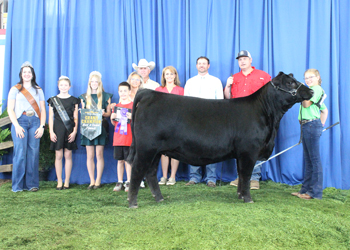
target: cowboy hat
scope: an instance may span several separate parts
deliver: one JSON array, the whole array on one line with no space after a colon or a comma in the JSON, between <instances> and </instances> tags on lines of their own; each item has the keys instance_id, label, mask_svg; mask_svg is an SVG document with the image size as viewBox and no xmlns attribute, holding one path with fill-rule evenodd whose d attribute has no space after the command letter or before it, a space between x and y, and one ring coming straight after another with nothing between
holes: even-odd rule
<instances>
[{"instance_id":1,"label":"cowboy hat","mask_svg":"<svg viewBox=\"0 0 350 250\"><path fill-rule=\"evenodd\" d=\"M155 67L155 63L153 61L147 62L147 60L145 59L140 59L139 63L138 64L137 66L134 62L132 65L132 66L137 72L138 68L145 67L149 67L151 72Z\"/></svg>"}]
</instances>

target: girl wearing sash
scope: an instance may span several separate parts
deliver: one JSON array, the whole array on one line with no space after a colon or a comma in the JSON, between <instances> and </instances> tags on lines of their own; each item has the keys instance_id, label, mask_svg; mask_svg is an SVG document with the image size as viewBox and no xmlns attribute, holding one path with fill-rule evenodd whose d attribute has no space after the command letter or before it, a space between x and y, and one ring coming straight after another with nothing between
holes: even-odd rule
<instances>
[{"instance_id":1,"label":"girl wearing sash","mask_svg":"<svg viewBox=\"0 0 350 250\"><path fill-rule=\"evenodd\" d=\"M78 149L75 141L78 127L78 107L80 100L68 94L68 92L71 87L71 83L69 78L65 76L61 76L58 82L58 86L60 93L56 96L52 97L47 101L49 105L49 121L50 137L51 141L50 150L55 150L55 166L57 178L57 190L69 189L70 178L72 167L72 150ZM63 153L65 158L65 181L63 186L62 173L62 165Z\"/></svg>"},{"instance_id":2,"label":"girl wearing sash","mask_svg":"<svg viewBox=\"0 0 350 250\"><path fill-rule=\"evenodd\" d=\"M90 109L95 108L102 109L102 114L103 118L102 125L102 132L99 136L92 140L89 139L82 135L81 136L81 145L86 146L87 158L87 167L90 179L90 184L88 189L97 189L101 187L101 179L104 167L104 158L103 156L104 146L108 144L108 129L106 125L104 125L109 123L105 118L111 115L110 103L113 95L104 91L102 82L101 78L102 78L101 74L97 70L90 73L87 91L86 93L79 96L80 100L81 98L82 109ZM94 161L95 153L95 149L96 147L97 169L97 175L95 180L95 165Z\"/></svg>"},{"instance_id":3,"label":"girl wearing sash","mask_svg":"<svg viewBox=\"0 0 350 250\"><path fill-rule=\"evenodd\" d=\"M180 82L177 71L176 70L173 66L167 66L162 70L161 86L155 89L155 91L163 92L165 93L179 95L184 95L184 88L180 87ZM171 159L171 174L169 179L167 179L168 175L169 156L163 155L162 154L161 159L162 170L163 176L160 180L159 185L174 185L176 182L176 178L175 180L177 169L178 169L179 161L175 159Z\"/></svg>"},{"instance_id":4,"label":"girl wearing sash","mask_svg":"<svg viewBox=\"0 0 350 250\"><path fill-rule=\"evenodd\" d=\"M11 88L8 95L8 111L9 117L12 123L11 129L14 146L13 155L12 188L13 192L28 190L34 192L39 190L39 155L40 139L44 132L44 128L46 119L45 100L44 94L42 90L36 82L36 76L33 67L29 62L25 62L21 67L20 74L19 72L20 81L17 85Z\"/></svg>"},{"instance_id":5,"label":"girl wearing sash","mask_svg":"<svg viewBox=\"0 0 350 250\"><path fill-rule=\"evenodd\" d=\"M325 95L321 85L322 81L318 70L314 69L308 69L304 74L304 78L307 85L314 91L314 95L310 100L306 100L302 102L298 119L302 126L302 140L304 161L305 163L303 184L299 192L292 193L292 195L297 196L302 199L309 200L314 198L318 199L322 199L323 189L323 172L319 147L320 137L328 115L328 110L323 102Z\"/></svg>"}]
</instances>

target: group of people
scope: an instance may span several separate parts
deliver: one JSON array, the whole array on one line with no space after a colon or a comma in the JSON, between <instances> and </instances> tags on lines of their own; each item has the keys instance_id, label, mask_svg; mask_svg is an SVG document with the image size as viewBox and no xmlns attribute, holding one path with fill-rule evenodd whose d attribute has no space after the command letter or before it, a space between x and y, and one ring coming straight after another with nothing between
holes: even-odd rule
<instances>
[{"instance_id":1,"label":"group of people","mask_svg":"<svg viewBox=\"0 0 350 250\"><path fill-rule=\"evenodd\" d=\"M210 62L208 58L203 56L199 57L196 62L198 74L187 81L182 89L177 70L172 66L168 66L163 69L161 79L161 85L149 78L149 74L155 67L155 63L142 59L137 64L131 64L135 71L130 74L126 82L120 83L118 87L119 103L111 103L112 94L105 92L103 86L101 73L94 71L90 72L87 91L76 99L68 93L72 83L67 76L61 76L58 81L59 94L47 100L49 107L49 124L51 144L50 149L56 151L55 165L57 180L57 190L68 189L72 165L72 150L77 149L76 138L78 127L78 107L80 103L83 109L102 109L101 134L91 140L81 134L81 145L86 147L87 158L86 162L90 180L89 189L97 189L101 187L101 179L104 167L104 148L108 143L109 122L105 119L109 117L114 128L113 142L114 150L114 158L118 161L117 166L118 181L113 191L129 190L131 167L126 161L132 141L131 123L133 102L137 92L141 87L165 93L209 99L225 99L245 97L255 92L271 80L271 75L252 66L252 57L248 51L243 50L238 53L236 58L241 71L227 78L225 89L219 79L209 74ZM8 111L12 124L12 136L14 143L12 183L12 190L16 192L24 190L35 191L39 189L38 163L39 159L39 145L40 139L43 134L46 118L45 99L42 89L37 85L34 69L30 62L25 62L22 66L19 74L20 82L10 90L8 97ZM324 92L321 86L321 78L318 71L314 69L309 69L304 73L306 84L315 91L313 98L303 102L300 109L299 121L302 125L304 158L305 162L304 182L300 191L292 194L303 199L322 198L323 178L319 149L319 141L328 113L326 106L323 102ZM190 179L186 185L190 186L202 181L203 177L208 187L216 187L216 164L210 164L206 166L195 166L189 165ZM159 185L174 185L176 181L176 173L179 165L179 161L162 154L161 158L162 176L159 181ZM259 181L261 177L261 165L258 161L254 168L251 180L251 189L259 189ZM62 160L65 156L65 179L63 184L62 173ZM238 186L239 177L229 185ZM124 168L126 172L126 183L123 182ZM168 173L169 162L171 167L170 177ZM94 162L95 155L97 160L96 167ZM143 181L140 187L145 187ZM97 174L95 179L95 166Z\"/></svg>"}]
</instances>

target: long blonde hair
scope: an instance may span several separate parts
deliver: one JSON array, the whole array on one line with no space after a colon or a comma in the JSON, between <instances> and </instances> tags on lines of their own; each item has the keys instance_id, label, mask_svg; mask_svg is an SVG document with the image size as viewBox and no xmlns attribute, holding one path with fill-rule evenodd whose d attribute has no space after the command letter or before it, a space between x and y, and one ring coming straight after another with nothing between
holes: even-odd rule
<instances>
[{"instance_id":1,"label":"long blonde hair","mask_svg":"<svg viewBox=\"0 0 350 250\"><path fill-rule=\"evenodd\" d=\"M309 69L305 71L304 75L304 77L306 73L311 73L315 74L316 77L320 77L319 78L318 84L321 86L322 81L319 71L316 69Z\"/></svg>"},{"instance_id":2,"label":"long blonde hair","mask_svg":"<svg viewBox=\"0 0 350 250\"><path fill-rule=\"evenodd\" d=\"M104 92L103 83L102 85L101 75L99 72L95 71L93 72L91 72L89 78L88 86L86 94L86 108L89 109L91 108L91 87L91 81L94 76L97 80L99 84L97 90L97 95L98 101L97 105L98 109L102 109L102 93Z\"/></svg>"}]
</instances>

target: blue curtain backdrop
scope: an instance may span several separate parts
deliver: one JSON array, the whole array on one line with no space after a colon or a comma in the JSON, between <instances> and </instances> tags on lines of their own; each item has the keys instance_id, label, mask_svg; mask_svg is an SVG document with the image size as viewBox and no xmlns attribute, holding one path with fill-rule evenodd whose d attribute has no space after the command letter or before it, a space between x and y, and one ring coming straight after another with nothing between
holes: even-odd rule
<instances>
[{"instance_id":1,"label":"blue curtain backdrop","mask_svg":"<svg viewBox=\"0 0 350 250\"><path fill-rule=\"evenodd\" d=\"M68 75L72 82L71 95L78 96L86 91L89 73L95 69L101 72L105 90L114 94L113 103L118 101L117 87L133 70L131 65L143 58L156 63L156 67L151 73L150 78L160 82L161 72L165 66L171 65L177 68L182 87L189 78L197 74L196 59L203 54L210 59L210 74L220 78L224 87L228 76L239 71L235 57L239 50L244 49L249 50L253 58L253 66L268 72L273 78L280 71L287 73L293 73L298 80L303 81L303 72L309 68L319 69L323 81L322 85L328 96L325 102L329 110L329 116L326 127L340 120L340 125L323 133L321 140L321 150L324 173L324 187L350 189L350 182L346 180L350 175L349 132L348 125L350 121L349 112L349 64L350 19L348 14L350 5L349 0L282 0L132 0L96 0L92 1L80 0L9 0L8 25L6 41L5 70L3 91L5 100L10 88L18 82L18 74L22 63L28 59L33 65L37 76L37 81L44 91L46 99L58 94L57 81L60 75ZM302 183L303 173L302 146L298 146L264 165L262 174L264 179L295 185ZM298 142L301 133L297 119L299 105L295 105L282 119L276 142L275 152L279 152ZM71 181L79 184L90 183L86 167L86 152L83 146L73 153L74 164ZM105 149L106 165L102 179L103 183L115 182L117 178L116 167L117 163L113 158L113 148L110 143ZM236 176L235 164L233 160L218 164L217 176L224 181L232 181ZM181 164L178 174L178 179L188 179L188 170L186 164ZM11 155L3 160L11 163Z\"/></svg>"}]
</instances>

